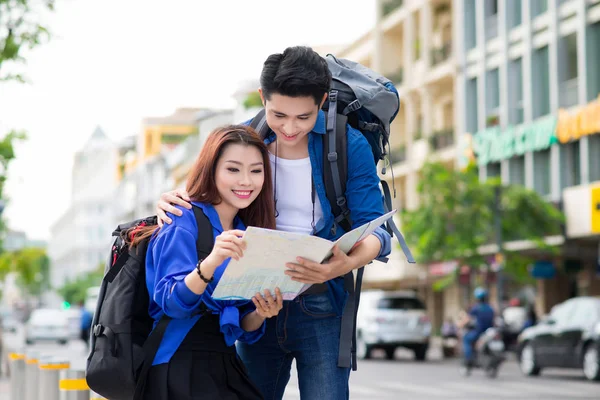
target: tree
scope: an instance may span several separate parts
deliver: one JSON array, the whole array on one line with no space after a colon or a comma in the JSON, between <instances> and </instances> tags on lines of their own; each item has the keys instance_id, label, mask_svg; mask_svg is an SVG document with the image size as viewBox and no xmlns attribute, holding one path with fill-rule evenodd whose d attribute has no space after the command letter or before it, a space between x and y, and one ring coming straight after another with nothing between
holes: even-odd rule
<instances>
[{"instance_id":1,"label":"tree","mask_svg":"<svg viewBox=\"0 0 600 400\"><path fill-rule=\"evenodd\" d=\"M35 247L31 247L11 252L5 252L0 255L0 280L3 280L7 273L15 272L17 276L17 283L28 295L36 297L40 295L45 290L49 288L49 259L44 249Z\"/></svg>"},{"instance_id":2,"label":"tree","mask_svg":"<svg viewBox=\"0 0 600 400\"><path fill-rule=\"evenodd\" d=\"M561 233L564 216L553 204L547 202L535 192L518 185L507 185L502 186L499 179L490 179L480 183L476 166L472 164L463 171L453 170L440 163L429 163L422 168L418 190L420 205L418 209L404 212L402 217L403 229L420 263L429 263L439 261L457 261L459 265L468 265L474 267L490 264L478 250L481 246L495 243L495 189L500 186L501 231L504 240L532 240L542 249L551 250L544 243L544 237ZM517 280L525 280L528 276L527 267L531 260L523 254L505 251L505 272ZM440 289L455 280L455 274L438 283L435 288Z\"/></svg>"},{"instance_id":3,"label":"tree","mask_svg":"<svg viewBox=\"0 0 600 400\"><path fill-rule=\"evenodd\" d=\"M23 55L23 49L32 49L40 44L49 37L48 29L39 24L40 7L50 10L54 9L55 0L42 0L38 1L26 0L0 0L0 81L15 81L24 82L25 79L22 74L14 72L4 72L7 65L23 63L26 61Z\"/></svg>"},{"instance_id":4,"label":"tree","mask_svg":"<svg viewBox=\"0 0 600 400\"><path fill-rule=\"evenodd\" d=\"M78 304L85 301L88 289L94 286L99 286L104 275L104 264L101 264L94 270L78 277L74 280L67 281L62 287L58 289L59 294L63 297L63 299L71 304Z\"/></svg>"}]
</instances>

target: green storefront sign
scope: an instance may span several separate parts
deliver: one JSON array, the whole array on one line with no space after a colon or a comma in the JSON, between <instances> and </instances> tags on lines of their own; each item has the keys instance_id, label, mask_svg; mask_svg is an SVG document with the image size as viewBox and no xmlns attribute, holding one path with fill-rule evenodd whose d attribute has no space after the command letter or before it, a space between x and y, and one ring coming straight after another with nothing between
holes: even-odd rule
<instances>
[{"instance_id":1,"label":"green storefront sign","mask_svg":"<svg viewBox=\"0 0 600 400\"><path fill-rule=\"evenodd\" d=\"M557 117L551 115L546 117L542 118L531 124L510 127L503 131L498 127L489 128L476 134L473 139L473 146L477 159L477 163L480 165L496 162L516 156L520 156L530 151L540 151L548 148L553 144L557 142L556 131Z\"/></svg>"}]
</instances>

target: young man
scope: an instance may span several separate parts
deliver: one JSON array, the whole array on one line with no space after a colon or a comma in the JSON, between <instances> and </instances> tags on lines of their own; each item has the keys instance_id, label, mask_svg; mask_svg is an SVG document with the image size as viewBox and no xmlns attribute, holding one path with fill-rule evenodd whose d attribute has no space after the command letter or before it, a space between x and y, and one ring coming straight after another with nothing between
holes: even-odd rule
<instances>
[{"instance_id":1,"label":"young man","mask_svg":"<svg viewBox=\"0 0 600 400\"><path fill-rule=\"evenodd\" d=\"M468 373L473 366L474 347L479 337L489 328L494 326L495 312L488 302L488 293L484 288L478 287L474 291L474 296L478 303L470 309L468 315L465 315L460 325L463 328L470 326L468 332L464 335L463 340L464 363Z\"/></svg>"},{"instance_id":2,"label":"young man","mask_svg":"<svg viewBox=\"0 0 600 400\"><path fill-rule=\"evenodd\" d=\"M342 313L348 294L344 289L343 275L368 263L374 259L390 254L390 236L382 227L359 244L347 255L336 249L332 258L325 265L303 260L287 266L287 273L293 280L313 284L309 292L285 304L279 316L268 321L265 335L256 343L249 346L239 343L238 350L252 378L267 399L281 399L289 380L292 361L296 360L301 398L310 399L346 399L350 396L348 384L350 368L339 368L338 363ZM312 234L331 240L338 238L344 233L340 227L334 228L334 218L326 195L323 177L323 136L326 132L326 118L321 108L326 99L331 82L331 75L324 59L308 47L290 47L281 54L273 54L265 61L261 76L259 90L266 112L266 121L272 132L265 140L269 147L275 185L276 223L279 230ZM384 211L378 177L370 146L360 131L347 126L347 143L348 167L346 197L354 228L383 215ZM184 191L173 191L162 195L157 210L158 217L168 223L172 222L165 212L180 214L172 203L190 207L181 197L189 201Z\"/></svg>"}]
</instances>

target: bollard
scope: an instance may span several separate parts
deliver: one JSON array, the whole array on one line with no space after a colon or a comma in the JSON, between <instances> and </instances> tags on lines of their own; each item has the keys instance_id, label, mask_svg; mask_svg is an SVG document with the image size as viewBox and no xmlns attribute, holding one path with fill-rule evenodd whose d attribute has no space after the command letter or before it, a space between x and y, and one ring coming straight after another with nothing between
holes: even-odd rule
<instances>
[{"instance_id":1,"label":"bollard","mask_svg":"<svg viewBox=\"0 0 600 400\"><path fill-rule=\"evenodd\" d=\"M85 371L68 369L60 371L59 389L60 391L60 400L89 400L90 396L90 392L85 377Z\"/></svg>"},{"instance_id":2,"label":"bollard","mask_svg":"<svg viewBox=\"0 0 600 400\"><path fill-rule=\"evenodd\" d=\"M38 390L37 385L39 374L38 366L39 358L39 353L35 351L28 350L25 357L25 383L23 400L38 400Z\"/></svg>"},{"instance_id":3,"label":"bollard","mask_svg":"<svg viewBox=\"0 0 600 400\"><path fill-rule=\"evenodd\" d=\"M90 395L89 400L107 400L106 398L92 391L90 391Z\"/></svg>"},{"instance_id":4,"label":"bollard","mask_svg":"<svg viewBox=\"0 0 600 400\"><path fill-rule=\"evenodd\" d=\"M25 388L26 384L25 377L25 355L21 352L16 353L10 353L9 355L10 369L11 373L10 380L11 400L22 400L24 397Z\"/></svg>"},{"instance_id":5,"label":"bollard","mask_svg":"<svg viewBox=\"0 0 600 400\"><path fill-rule=\"evenodd\" d=\"M38 399L42 400L60 400L59 383L59 373L63 370L67 370L70 366L69 362L62 359L52 358L43 358L39 360L39 376Z\"/></svg>"}]
</instances>

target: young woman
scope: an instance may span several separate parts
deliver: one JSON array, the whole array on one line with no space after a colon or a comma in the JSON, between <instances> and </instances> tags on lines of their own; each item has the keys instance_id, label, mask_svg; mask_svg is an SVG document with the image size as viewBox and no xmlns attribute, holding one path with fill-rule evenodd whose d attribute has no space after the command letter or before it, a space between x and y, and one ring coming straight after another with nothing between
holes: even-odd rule
<instances>
[{"instance_id":1,"label":"young woman","mask_svg":"<svg viewBox=\"0 0 600 400\"><path fill-rule=\"evenodd\" d=\"M276 227L270 166L267 147L252 129L244 126L228 126L216 130L208 137L188 178L187 189L193 205L200 207L211 223L215 239L213 250L207 258L198 260L196 245L198 227L192 210L180 207L183 216L157 230L152 226L136 234L136 240L153 235L146 257L146 277L150 298L150 314L157 322L164 313L172 318L168 326L149 373L145 390L145 399L175 400L198 399L262 399L261 394L248 377L245 367L235 353L235 340L252 343L258 340L264 332L265 320L278 314L284 304L278 288L274 296L266 290L264 296L259 293L250 301L215 301L211 295L231 258L238 259L243 256L245 245L241 237L246 226L250 225L268 228ZM208 312L198 313L207 308Z\"/></svg>"}]
</instances>

